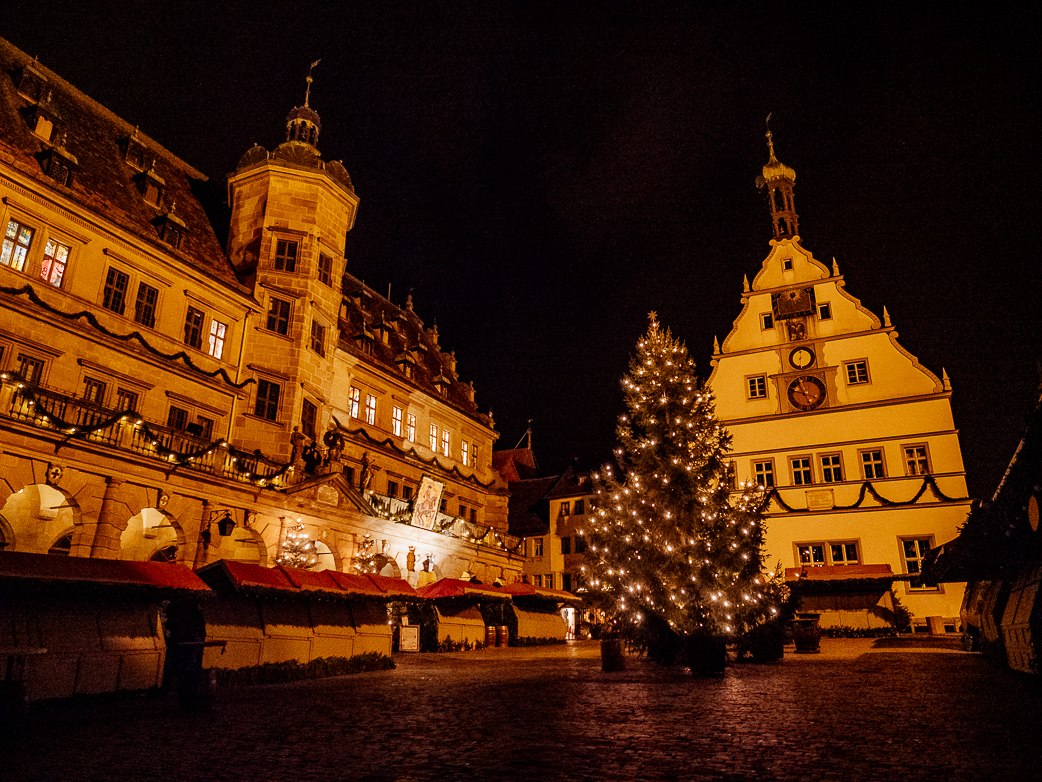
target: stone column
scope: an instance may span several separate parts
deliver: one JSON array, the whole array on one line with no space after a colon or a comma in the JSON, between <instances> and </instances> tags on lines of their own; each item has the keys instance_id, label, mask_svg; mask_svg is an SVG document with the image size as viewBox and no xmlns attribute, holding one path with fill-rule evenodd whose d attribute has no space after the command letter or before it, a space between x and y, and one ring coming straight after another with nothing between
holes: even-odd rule
<instances>
[{"instance_id":1,"label":"stone column","mask_svg":"<svg viewBox=\"0 0 1042 782\"><path fill-rule=\"evenodd\" d=\"M111 476L105 478L106 486L99 513L98 520L90 556L92 558L118 559L120 552L120 540L121 534L125 527L127 519L120 520L122 503L116 501L115 496L117 489L124 481Z\"/></svg>"},{"instance_id":2,"label":"stone column","mask_svg":"<svg viewBox=\"0 0 1042 782\"><path fill-rule=\"evenodd\" d=\"M202 505L199 536L196 542L196 550L192 567L194 571L207 563L209 556L210 535L211 535L209 520L211 515L211 503L207 500L203 500Z\"/></svg>"}]
</instances>

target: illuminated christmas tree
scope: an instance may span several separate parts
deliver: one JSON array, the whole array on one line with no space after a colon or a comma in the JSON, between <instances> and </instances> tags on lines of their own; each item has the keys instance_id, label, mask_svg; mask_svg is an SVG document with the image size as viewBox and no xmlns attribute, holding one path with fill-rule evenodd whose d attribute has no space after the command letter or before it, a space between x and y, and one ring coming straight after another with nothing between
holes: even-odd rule
<instances>
[{"instance_id":1,"label":"illuminated christmas tree","mask_svg":"<svg viewBox=\"0 0 1042 782\"><path fill-rule=\"evenodd\" d=\"M598 506L592 524L584 531L588 544L584 577L591 600L606 612L608 634L623 638L661 663L673 663L685 657L694 670L706 647L722 651L724 642L740 636L776 613L761 570L763 496L752 488L733 487L725 456L731 437L717 422L712 394L701 385L685 346L661 328L652 312L648 332L639 342L623 384L628 413L619 420L616 459L621 472L616 476L609 467L600 478Z\"/></svg>"},{"instance_id":2,"label":"illuminated christmas tree","mask_svg":"<svg viewBox=\"0 0 1042 782\"><path fill-rule=\"evenodd\" d=\"M302 523L297 523L286 530L285 536L281 550L277 560L280 565L303 569L310 569L318 563L318 555L315 541L311 540Z\"/></svg>"},{"instance_id":3,"label":"illuminated christmas tree","mask_svg":"<svg viewBox=\"0 0 1042 782\"><path fill-rule=\"evenodd\" d=\"M382 564L378 561L379 554L375 549L375 541L369 533L366 533L359 545L359 549L352 559L352 566L355 573L363 574L370 573L379 573Z\"/></svg>"}]
</instances>

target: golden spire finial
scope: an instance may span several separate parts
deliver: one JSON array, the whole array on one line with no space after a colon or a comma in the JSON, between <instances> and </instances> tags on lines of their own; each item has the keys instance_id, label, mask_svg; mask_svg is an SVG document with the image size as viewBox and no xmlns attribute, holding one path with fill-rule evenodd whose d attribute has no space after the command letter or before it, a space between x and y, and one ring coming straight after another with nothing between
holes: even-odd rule
<instances>
[{"instance_id":1,"label":"golden spire finial","mask_svg":"<svg viewBox=\"0 0 1042 782\"><path fill-rule=\"evenodd\" d=\"M308 76L306 78L307 85L305 98L304 107L309 107L309 100L310 88L313 81L312 72L314 68L320 63L321 59L318 59L310 65Z\"/></svg>"}]
</instances>

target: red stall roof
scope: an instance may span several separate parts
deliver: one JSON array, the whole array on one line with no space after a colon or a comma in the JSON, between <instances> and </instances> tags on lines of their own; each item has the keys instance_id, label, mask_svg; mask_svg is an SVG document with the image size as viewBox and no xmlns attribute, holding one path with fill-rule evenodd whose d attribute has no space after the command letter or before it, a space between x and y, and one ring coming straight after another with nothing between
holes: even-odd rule
<instances>
[{"instance_id":1,"label":"red stall roof","mask_svg":"<svg viewBox=\"0 0 1042 782\"><path fill-rule=\"evenodd\" d=\"M349 595L365 595L373 597L417 597L416 591L404 580L365 574L347 574L331 570L311 571L280 566L269 568L254 564L221 560L199 569L198 574L205 581L215 587L223 577L236 589L261 589L292 593L318 592L342 596Z\"/></svg>"},{"instance_id":2,"label":"red stall roof","mask_svg":"<svg viewBox=\"0 0 1042 782\"><path fill-rule=\"evenodd\" d=\"M889 564L869 564L867 565L827 566L811 566L799 568L785 568L785 577L787 581L806 579L814 581L835 581L889 579L894 580L899 579L893 572Z\"/></svg>"},{"instance_id":3,"label":"red stall roof","mask_svg":"<svg viewBox=\"0 0 1042 782\"><path fill-rule=\"evenodd\" d=\"M174 589L198 591L209 591L209 587L189 568L179 563L140 562L0 551L0 582L25 583L30 581L60 583L87 583L149 587L159 589Z\"/></svg>"},{"instance_id":4,"label":"red stall roof","mask_svg":"<svg viewBox=\"0 0 1042 782\"><path fill-rule=\"evenodd\" d=\"M535 586L531 584L522 582L516 582L500 587L503 591L515 596L535 596L555 600L559 602L582 602L580 598L568 591L549 589Z\"/></svg>"},{"instance_id":5,"label":"red stall roof","mask_svg":"<svg viewBox=\"0 0 1042 782\"><path fill-rule=\"evenodd\" d=\"M510 598L510 594L503 591L503 588L482 584L475 584L460 579L442 578L415 591L419 596L427 598L458 597L469 595L483 595Z\"/></svg>"}]
</instances>

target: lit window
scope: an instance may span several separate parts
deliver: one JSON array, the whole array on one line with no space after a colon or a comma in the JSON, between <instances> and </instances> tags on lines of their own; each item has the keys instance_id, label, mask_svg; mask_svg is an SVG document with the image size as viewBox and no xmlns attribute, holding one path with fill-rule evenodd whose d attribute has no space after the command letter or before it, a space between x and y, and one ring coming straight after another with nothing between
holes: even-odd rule
<instances>
[{"instance_id":1,"label":"lit window","mask_svg":"<svg viewBox=\"0 0 1042 782\"><path fill-rule=\"evenodd\" d=\"M477 467L478 465L478 457L479 449L476 443L472 445L471 453L472 451L472 466Z\"/></svg>"},{"instance_id":2,"label":"lit window","mask_svg":"<svg viewBox=\"0 0 1042 782\"><path fill-rule=\"evenodd\" d=\"M839 566L860 564L859 547L856 541L823 541L810 543L797 544L797 564L801 566Z\"/></svg>"},{"instance_id":3,"label":"lit window","mask_svg":"<svg viewBox=\"0 0 1042 782\"><path fill-rule=\"evenodd\" d=\"M7 227L0 251L0 263L19 271L23 271L27 254L31 245L34 229L20 224L14 220L10 220Z\"/></svg>"},{"instance_id":4,"label":"lit window","mask_svg":"<svg viewBox=\"0 0 1042 782\"><path fill-rule=\"evenodd\" d=\"M313 320L311 326L311 349L320 356L325 356L325 335L326 327Z\"/></svg>"},{"instance_id":5,"label":"lit window","mask_svg":"<svg viewBox=\"0 0 1042 782\"><path fill-rule=\"evenodd\" d=\"M768 330L772 330L774 327L774 321L772 313L763 313L760 315L761 329L765 331Z\"/></svg>"},{"instance_id":6,"label":"lit window","mask_svg":"<svg viewBox=\"0 0 1042 782\"><path fill-rule=\"evenodd\" d=\"M412 414L408 414L408 421L406 433L406 439L411 442L416 442L416 416Z\"/></svg>"},{"instance_id":7,"label":"lit window","mask_svg":"<svg viewBox=\"0 0 1042 782\"><path fill-rule=\"evenodd\" d=\"M88 402L96 405L103 406L106 388L106 383L90 378L85 378L84 383L84 388L83 399Z\"/></svg>"},{"instance_id":8,"label":"lit window","mask_svg":"<svg viewBox=\"0 0 1042 782\"><path fill-rule=\"evenodd\" d=\"M910 475L925 475L930 472L926 445L914 445L903 447L907 474Z\"/></svg>"},{"instance_id":9,"label":"lit window","mask_svg":"<svg viewBox=\"0 0 1042 782\"><path fill-rule=\"evenodd\" d=\"M813 483L810 457L797 457L790 460L793 483L795 485L808 485Z\"/></svg>"},{"instance_id":10,"label":"lit window","mask_svg":"<svg viewBox=\"0 0 1042 782\"><path fill-rule=\"evenodd\" d=\"M464 466L469 466L469 443L465 440L461 442L461 459Z\"/></svg>"},{"instance_id":11,"label":"lit window","mask_svg":"<svg viewBox=\"0 0 1042 782\"><path fill-rule=\"evenodd\" d=\"M560 516L566 516L570 515L570 503L567 501L562 501L560 507Z\"/></svg>"},{"instance_id":12,"label":"lit window","mask_svg":"<svg viewBox=\"0 0 1042 782\"><path fill-rule=\"evenodd\" d=\"M442 452L444 456L449 457L450 455L450 434L447 429L443 429L442 434Z\"/></svg>"},{"instance_id":13,"label":"lit window","mask_svg":"<svg viewBox=\"0 0 1042 782\"><path fill-rule=\"evenodd\" d=\"M202 346L202 337L204 313L192 307L188 307L186 317L184 331L184 340L186 344L199 350Z\"/></svg>"},{"instance_id":14,"label":"lit window","mask_svg":"<svg viewBox=\"0 0 1042 782\"><path fill-rule=\"evenodd\" d=\"M544 584L545 588L550 589L554 589L554 578L553 574L546 574L544 580Z\"/></svg>"},{"instance_id":15,"label":"lit window","mask_svg":"<svg viewBox=\"0 0 1042 782\"><path fill-rule=\"evenodd\" d=\"M208 351L209 355L217 359L222 359L227 330L227 325L212 319L209 337L209 344Z\"/></svg>"},{"instance_id":16,"label":"lit window","mask_svg":"<svg viewBox=\"0 0 1042 782\"><path fill-rule=\"evenodd\" d=\"M831 303L823 302L818 305L818 314L819 320L828 320L832 319Z\"/></svg>"},{"instance_id":17,"label":"lit window","mask_svg":"<svg viewBox=\"0 0 1042 782\"><path fill-rule=\"evenodd\" d=\"M290 316L290 302L275 298L271 298L269 304L269 311L267 317L267 329L282 335L288 335L288 327Z\"/></svg>"},{"instance_id":18,"label":"lit window","mask_svg":"<svg viewBox=\"0 0 1042 782\"><path fill-rule=\"evenodd\" d=\"M882 450L873 450L860 452L864 480L880 479L885 477L885 473Z\"/></svg>"},{"instance_id":19,"label":"lit window","mask_svg":"<svg viewBox=\"0 0 1042 782\"><path fill-rule=\"evenodd\" d=\"M822 480L826 483L833 483L843 481L843 475L841 463L841 457L839 454L823 455L821 459Z\"/></svg>"},{"instance_id":20,"label":"lit window","mask_svg":"<svg viewBox=\"0 0 1042 782\"><path fill-rule=\"evenodd\" d=\"M539 537L534 539L534 549L533 556L543 556L543 538Z\"/></svg>"},{"instance_id":21,"label":"lit window","mask_svg":"<svg viewBox=\"0 0 1042 782\"><path fill-rule=\"evenodd\" d=\"M332 286L332 260L330 256L320 253L318 263L318 278L321 283Z\"/></svg>"},{"instance_id":22,"label":"lit window","mask_svg":"<svg viewBox=\"0 0 1042 782\"><path fill-rule=\"evenodd\" d=\"M867 364L868 363L864 360L845 363L845 366L848 385L869 383L869 376Z\"/></svg>"},{"instance_id":23,"label":"lit window","mask_svg":"<svg viewBox=\"0 0 1042 782\"><path fill-rule=\"evenodd\" d=\"M41 267L41 278L55 287L60 287L65 273L71 248L51 238L46 244Z\"/></svg>"},{"instance_id":24,"label":"lit window","mask_svg":"<svg viewBox=\"0 0 1042 782\"><path fill-rule=\"evenodd\" d=\"M349 390L349 414L351 418L359 418L360 396L360 390L352 386Z\"/></svg>"},{"instance_id":25,"label":"lit window","mask_svg":"<svg viewBox=\"0 0 1042 782\"><path fill-rule=\"evenodd\" d=\"M135 321L150 328L154 328L155 324L155 317L159 293L157 289L144 283L140 283L139 285L135 307L134 316Z\"/></svg>"},{"instance_id":26,"label":"lit window","mask_svg":"<svg viewBox=\"0 0 1042 782\"><path fill-rule=\"evenodd\" d=\"M123 315L130 276L114 268L109 268L104 288L102 306L107 309L121 315Z\"/></svg>"},{"instance_id":27,"label":"lit window","mask_svg":"<svg viewBox=\"0 0 1042 782\"><path fill-rule=\"evenodd\" d=\"M292 241L279 239L276 243L276 250L274 262L275 269L291 272L295 271L297 258L298 244L296 241Z\"/></svg>"},{"instance_id":28,"label":"lit window","mask_svg":"<svg viewBox=\"0 0 1042 782\"><path fill-rule=\"evenodd\" d=\"M437 453L438 435L438 428L436 424L432 423L430 426L430 448L433 452Z\"/></svg>"},{"instance_id":29,"label":"lit window","mask_svg":"<svg viewBox=\"0 0 1042 782\"><path fill-rule=\"evenodd\" d=\"M395 436L401 437L402 433L402 409L399 407L393 407L392 412L392 431Z\"/></svg>"},{"instance_id":30,"label":"lit window","mask_svg":"<svg viewBox=\"0 0 1042 782\"><path fill-rule=\"evenodd\" d=\"M538 587L542 587L542 575L533 575L533 582L534 586Z\"/></svg>"},{"instance_id":31,"label":"lit window","mask_svg":"<svg viewBox=\"0 0 1042 782\"><path fill-rule=\"evenodd\" d=\"M367 424L375 426L377 409L377 400L375 396L371 394L367 394L365 419Z\"/></svg>"},{"instance_id":32,"label":"lit window","mask_svg":"<svg viewBox=\"0 0 1042 782\"><path fill-rule=\"evenodd\" d=\"M922 574L922 563L927 553L932 547L932 538L911 538L909 539L901 539L902 557L906 573L917 575ZM920 578L916 578L909 582L909 589L916 590L937 589L937 584L924 581Z\"/></svg>"},{"instance_id":33,"label":"lit window","mask_svg":"<svg viewBox=\"0 0 1042 782\"><path fill-rule=\"evenodd\" d=\"M41 382L44 366L44 361L24 354L19 354L17 358L18 368L18 373L22 381L30 385L37 385Z\"/></svg>"},{"instance_id":34,"label":"lit window","mask_svg":"<svg viewBox=\"0 0 1042 782\"><path fill-rule=\"evenodd\" d=\"M747 393L749 399L767 398L766 375L759 375L747 378Z\"/></svg>"},{"instance_id":35,"label":"lit window","mask_svg":"<svg viewBox=\"0 0 1042 782\"><path fill-rule=\"evenodd\" d=\"M259 417L272 421L276 421L278 417L278 406L281 388L279 384L261 379L257 383L257 396L255 408L255 414Z\"/></svg>"},{"instance_id":36,"label":"lit window","mask_svg":"<svg viewBox=\"0 0 1042 782\"><path fill-rule=\"evenodd\" d=\"M775 484L774 475L774 466L773 461L761 461L753 463L754 479L757 485L766 488L773 488Z\"/></svg>"}]
</instances>

